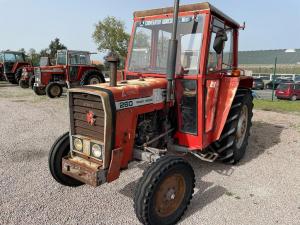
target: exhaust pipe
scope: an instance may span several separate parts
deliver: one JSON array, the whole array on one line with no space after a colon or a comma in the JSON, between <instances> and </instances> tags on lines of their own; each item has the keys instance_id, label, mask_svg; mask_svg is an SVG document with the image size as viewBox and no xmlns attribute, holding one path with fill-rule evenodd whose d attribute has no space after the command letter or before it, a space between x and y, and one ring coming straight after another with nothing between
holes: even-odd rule
<instances>
[{"instance_id":1,"label":"exhaust pipe","mask_svg":"<svg viewBox=\"0 0 300 225\"><path fill-rule=\"evenodd\" d=\"M113 54L112 53L109 57L108 55L107 62L111 63L110 64L110 81L109 85L112 87L116 87L117 85L117 66L119 61L119 57L117 55Z\"/></svg>"},{"instance_id":2,"label":"exhaust pipe","mask_svg":"<svg viewBox=\"0 0 300 225\"><path fill-rule=\"evenodd\" d=\"M178 44L177 35L178 18L179 10L179 4L180 0L175 0L174 3L173 21L173 25L172 36L169 42L168 60L167 69L167 102L169 102L173 100L174 99L174 95L173 91L174 81L176 70L177 49Z\"/></svg>"}]
</instances>

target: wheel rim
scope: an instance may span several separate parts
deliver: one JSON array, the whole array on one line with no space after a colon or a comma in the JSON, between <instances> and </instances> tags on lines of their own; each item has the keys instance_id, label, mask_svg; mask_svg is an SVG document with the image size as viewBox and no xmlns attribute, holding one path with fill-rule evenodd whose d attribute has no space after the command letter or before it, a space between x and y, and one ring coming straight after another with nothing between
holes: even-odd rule
<instances>
[{"instance_id":1,"label":"wheel rim","mask_svg":"<svg viewBox=\"0 0 300 225\"><path fill-rule=\"evenodd\" d=\"M242 145L244 141L246 135L248 124L248 108L245 104L242 108L240 116L238 122L237 130L236 134L236 138L237 144L236 142L237 148L240 148Z\"/></svg>"},{"instance_id":2,"label":"wheel rim","mask_svg":"<svg viewBox=\"0 0 300 225\"><path fill-rule=\"evenodd\" d=\"M92 84L96 84L100 83L100 80L98 78L94 77L95 78L91 78L89 83Z\"/></svg>"},{"instance_id":3,"label":"wheel rim","mask_svg":"<svg viewBox=\"0 0 300 225\"><path fill-rule=\"evenodd\" d=\"M154 201L155 199L154 206L155 212L161 217L165 217L169 216L175 212L180 206L184 198L186 190L186 186L184 177L180 174L177 173L167 177L162 182L159 186L155 194L155 196Z\"/></svg>"},{"instance_id":4,"label":"wheel rim","mask_svg":"<svg viewBox=\"0 0 300 225\"><path fill-rule=\"evenodd\" d=\"M55 85L55 86L52 87L50 91L51 95L54 96L58 96L60 92L60 87Z\"/></svg>"}]
</instances>

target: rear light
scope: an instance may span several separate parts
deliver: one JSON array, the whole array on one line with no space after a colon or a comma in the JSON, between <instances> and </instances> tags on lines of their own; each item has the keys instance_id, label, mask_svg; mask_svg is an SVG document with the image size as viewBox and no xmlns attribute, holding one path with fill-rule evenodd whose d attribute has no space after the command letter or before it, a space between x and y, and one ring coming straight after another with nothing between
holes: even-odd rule
<instances>
[{"instance_id":1,"label":"rear light","mask_svg":"<svg viewBox=\"0 0 300 225\"><path fill-rule=\"evenodd\" d=\"M237 69L233 69L235 70L232 70L232 76L239 77L241 75L241 71Z\"/></svg>"}]
</instances>

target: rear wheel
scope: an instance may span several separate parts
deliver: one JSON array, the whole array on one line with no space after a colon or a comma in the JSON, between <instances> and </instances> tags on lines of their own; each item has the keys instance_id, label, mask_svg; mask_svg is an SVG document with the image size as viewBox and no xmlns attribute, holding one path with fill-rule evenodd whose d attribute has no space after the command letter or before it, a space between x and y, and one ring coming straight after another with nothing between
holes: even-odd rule
<instances>
[{"instance_id":1,"label":"rear wheel","mask_svg":"<svg viewBox=\"0 0 300 225\"><path fill-rule=\"evenodd\" d=\"M34 86L33 89L34 93L37 95L42 96L40 95L45 95L46 94L45 89L45 88L38 87Z\"/></svg>"},{"instance_id":2,"label":"rear wheel","mask_svg":"<svg viewBox=\"0 0 300 225\"><path fill-rule=\"evenodd\" d=\"M24 80L19 80L19 86L22 88L28 88L29 86L28 82Z\"/></svg>"},{"instance_id":3,"label":"rear wheel","mask_svg":"<svg viewBox=\"0 0 300 225\"><path fill-rule=\"evenodd\" d=\"M134 199L134 206L136 214L141 223L149 225L169 225L174 224L180 220L187 208L192 197L195 185L195 178L193 169L188 162L183 159L176 156L163 156L145 170L142 177L139 182L136 191Z\"/></svg>"},{"instance_id":4,"label":"rear wheel","mask_svg":"<svg viewBox=\"0 0 300 225\"><path fill-rule=\"evenodd\" d=\"M18 84L20 80L22 75L23 69L24 68L21 68L17 69L17 70L15 74L15 79Z\"/></svg>"},{"instance_id":5,"label":"rear wheel","mask_svg":"<svg viewBox=\"0 0 300 225\"><path fill-rule=\"evenodd\" d=\"M296 101L297 100L297 96L295 95L294 94L291 98L292 101Z\"/></svg>"},{"instance_id":6,"label":"rear wheel","mask_svg":"<svg viewBox=\"0 0 300 225\"><path fill-rule=\"evenodd\" d=\"M63 89L61 85L57 83L51 83L47 85L46 90L46 94L49 98L53 98L60 97L62 95L63 91Z\"/></svg>"},{"instance_id":7,"label":"rear wheel","mask_svg":"<svg viewBox=\"0 0 300 225\"><path fill-rule=\"evenodd\" d=\"M96 70L92 69L94 70L89 70L85 72L83 76L81 81L81 85L89 85L101 83L105 83L105 80L103 75L100 71Z\"/></svg>"},{"instance_id":8,"label":"rear wheel","mask_svg":"<svg viewBox=\"0 0 300 225\"><path fill-rule=\"evenodd\" d=\"M16 80L15 79L15 74L11 73L7 73L6 76L8 82L12 84L18 84Z\"/></svg>"},{"instance_id":9,"label":"rear wheel","mask_svg":"<svg viewBox=\"0 0 300 225\"><path fill-rule=\"evenodd\" d=\"M70 186L74 187L82 185L83 183L68 176L62 173L62 161L63 157L67 156L70 150L70 147L69 132L67 132L56 140L56 141L51 148L49 154L48 161L50 172L54 179L61 184L66 186Z\"/></svg>"},{"instance_id":10,"label":"rear wheel","mask_svg":"<svg viewBox=\"0 0 300 225\"><path fill-rule=\"evenodd\" d=\"M89 85L91 85L101 83L101 78L99 76L95 75L92 75L88 78L87 83Z\"/></svg>"},{"instance_id":11,"label":"rear wheel","mask_svg":"<svg viewBox=\"0 0 300 225\"><path fill-rule=\"evenodd\" d=\"M213 144L212 147L219 155L219 160L220 160L226 163L234 164L240 161L244 155L248 144L248 140L250 135L250 127L252 126L253 106L253 98L250 91L245 89L239 89L237 92L230 110L225 126L221 135L220 139Z\"/></svg>"}]
</instances>

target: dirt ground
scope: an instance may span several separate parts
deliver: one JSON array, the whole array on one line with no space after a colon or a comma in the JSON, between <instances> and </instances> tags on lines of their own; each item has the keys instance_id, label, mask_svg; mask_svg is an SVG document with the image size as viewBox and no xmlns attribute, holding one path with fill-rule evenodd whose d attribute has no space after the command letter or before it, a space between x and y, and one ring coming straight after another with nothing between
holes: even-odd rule
<instances>
[{"instance_id":1,"label":"dirt ground","mask_svg":"<svg viewBox=\"0 0 300 225\"><path fill-rule=\"evenodd\" d=\"M85 185L78 188L70 188L62 186L55 182L49 174L47 160L49 150L56 138L68 130L68 115L66 97L54 100L37 96L29 89L25 90L2 82L0 88L0 224L117 224L139 224L135 216L133 208L133 194L138 179L147 165L143 163L131 163L129 169L122 172L119 179L111 183L95 188ZM200 161L192 157L187 157L195 169L196 179L196 191L189 208L179 224L215 225L226 225L273 224L296 225L300 224L300 116L295 114L285 114L255 110L252 132L245 158L237 166L230 166L217 163L208 163Z\"/></svg>"}]
</instances>

